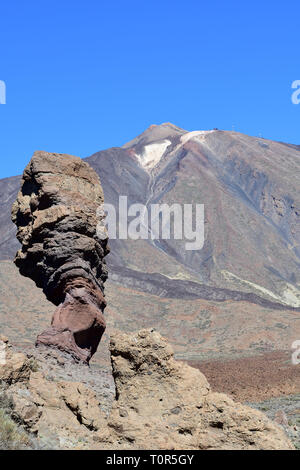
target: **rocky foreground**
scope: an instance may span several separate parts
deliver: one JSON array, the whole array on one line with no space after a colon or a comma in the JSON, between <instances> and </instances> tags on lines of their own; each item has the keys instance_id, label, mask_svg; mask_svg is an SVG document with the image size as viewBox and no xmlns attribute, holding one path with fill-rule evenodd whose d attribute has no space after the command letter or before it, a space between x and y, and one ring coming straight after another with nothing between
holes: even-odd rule
<instances>
[{"instance_id":1,"label":"rocky foreground","mask_svg":"<svg viewBox=\"0 0 300 470\"><path fill-rule=\"evenodd\" d=\"M278 449L282 450L294 448L282 429L271 421L261 412L235 402L226 395L213 392L205 377L200 371L185 364L174 360L172 348L158 332L147 329L134 334L115 333L111 338L110 347L113 380L115 385L115 392L112 396L113 385L98 372L91 373L87 366L75 364L71 367L69 359L55 352L51 358L47 349L43 357L40 349L36 357L15 351L3 336L1 339L0 379L1 383L0 407L8 420L19 423L14 435L20 434L19 445L11 444L14 448L89 449L200 449ZM57 370L65 371L65 380L48 373L55 358ZM0 442L4 431L1 425L4 415L0 413ZM86 385L77 379L78 375L87 378ZM82 367L87 372L82 374ZM108 392L103 394L105 387Z\"/></svg>"}]
</instances>

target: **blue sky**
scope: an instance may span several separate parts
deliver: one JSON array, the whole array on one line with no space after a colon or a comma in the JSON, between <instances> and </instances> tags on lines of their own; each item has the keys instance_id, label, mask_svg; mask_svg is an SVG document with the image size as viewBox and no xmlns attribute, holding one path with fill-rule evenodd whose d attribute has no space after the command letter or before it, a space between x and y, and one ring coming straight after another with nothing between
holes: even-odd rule
<instances>
[{"instance_id":1,"label":"blue sky","mask_svg":"<svg viewBox=\"0 0 300 470\"><path fill-rule=\"evenodd\" d=\"M67 0L22 1L4 0L1 4L0 51L0 79L5 81L7 89L7 103L0 106L0 139L1 177L20 174L35 150L69 153L83 157L105 148L121 145L134 137L150 125L169 121L188 130L209 129L214 127L246 133L299 144L300 105L293 105L291 101L291 83L300 78L300 1L250 1L152 0L148 2L135 1Z\"/></svg>"}]
</instances>

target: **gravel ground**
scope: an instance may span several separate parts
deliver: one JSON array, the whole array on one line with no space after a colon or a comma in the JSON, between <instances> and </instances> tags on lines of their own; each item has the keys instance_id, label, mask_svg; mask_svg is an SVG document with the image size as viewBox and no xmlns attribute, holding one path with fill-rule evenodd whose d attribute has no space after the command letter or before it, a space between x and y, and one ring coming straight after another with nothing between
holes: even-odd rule
<instances>
[{"instance_id":1,"label":"gravel ground","mask_svg":"<svg viewBox=\"0 0 300 470\"><path fill-rule=\"evenodd\" d=\"M265 413L270 418L282 426L293 442L297 450L300 450L300 394L292 395L269 399L259 403L245 403L248 405Z\"/></svg>"}]
</instances>

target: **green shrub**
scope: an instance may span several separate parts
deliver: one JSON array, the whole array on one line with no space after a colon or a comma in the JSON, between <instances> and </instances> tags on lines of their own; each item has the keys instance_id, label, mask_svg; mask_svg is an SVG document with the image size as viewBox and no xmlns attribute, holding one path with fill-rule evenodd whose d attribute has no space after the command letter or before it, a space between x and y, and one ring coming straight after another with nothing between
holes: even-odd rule
<instances>
[{"instance_id":1,"label":"green shrub","mask_svg":"<svg viewBox=\"0 0 300 470\"><path fill-rule=\"evenodd\" d=\"M0 394L0 409L1 409L6 412L8 412L13 409L14 404L13 403L13 399L6 394L5 391L1 393Z\"/></svg>"}]
</instances>

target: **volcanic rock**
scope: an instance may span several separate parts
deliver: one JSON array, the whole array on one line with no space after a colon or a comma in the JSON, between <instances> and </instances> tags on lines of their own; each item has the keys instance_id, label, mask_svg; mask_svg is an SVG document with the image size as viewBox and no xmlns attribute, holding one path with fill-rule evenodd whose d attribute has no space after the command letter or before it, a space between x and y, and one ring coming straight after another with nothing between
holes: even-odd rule
<instances>
[{"instance_id":1,"label":"volcanic rock","mask_svg":"<svg viewBox=\"0 0 300 470\"><path fill-rule=\"evenodd\" d=\"M111 355L113 371L116 387L116 400L113 405L108 421L108 429L97 433L99 441L109 446L118 444L120 448L143 449L276 449L292 449L293 447L283 431L260 412L235 402L226 395L212 392L206 378L200 371L180 362L174 360L172 348L160 334L153 330L142 330L135 334L128 335L121 333L114 334L111 339Z\"/></svg>"},{"instance_id":2,"label":"volcanic rock","mask_svg":"<svg viewBox=\"0 0 300 470\"><path fill-rule=\"evenodd\" d=\"M0 382L5 382L8 384L12 384L18 382L22 382L28 380L30 373L30 362L27 357L23 353L14 351L12 347L9 343L7 338L1 335L0 336Z\"/></svg>"},{"instance_id":3,"label":"volcanic rock","mask_svg":"<svg viewBox=\"0 0 300 470\"><path fill-rule=\"evenodd\" d=\"M12 220L17 226L17 237L22 245L14 260L22 275L29 277L43 290L48 299L58 307L53 316L51 327L38 336L37 345L45 345L70 353L75 360L88 362L96 350L105 328L105 321L102 313L106 305L104 297L104 283L107 278L107 270L104 258L108 252L107 235L103 222L103 212L101 208L104 202L103 193L98 176L87 163L77 157L61 154L52 154L40 151L35 153L24 171L20 191L12 209Z\"/></svg>"},{"instance_id":4,"label":"volcanic rock","mask_svg":"<svg viewBox=\"0 0 300 470\"><path fill-rule=\"evenodd\" d=\"M103 428L105 421L104 414L101 410L99 401L94 392L79 382L49 380L43 372L30 369L32 365L29 359L25 358L26 368L26 373L20 374L20 361L15 354L10 359L6 367L0 368L0 377L2 384L0 391L0 402L4 402L4 397L11 403L9 413L13 419L19 423L27 432L36 436L42 445L52 449L80 447L80 442L89 437L91 433ZM19 370L19 374L15 376L15 380L11 382L9 373L13 369ZM39 364L35 364L38 369Z\"/></svg>"},{"instance_id":5,"label":"volcanic rock","mask_svg":"<svg viewBox=\"0 0 300 470\"><path fill-rule=\"evenodd\" d=\"M116 394L112 407L105 408L98 392L101 386L94 390L90 382L85 384L80 382L59 364L60 373L54 376L47 372L47 357L38 359L15 353L13 347L7 346L7 363L0 368L0 407L8 403L7 413L29 433L35 435L41 448L62 449L128 450L157 449L167 450L244 449L281 450L294 448L282 428L271 421L261 412L235 402L226 395L212 392L206 378L199 370L174 360L172 348L155 330L143 330L133 334L116 333L112 336L110 348ZM78 364L73 364L74 368L89 369ZM49 372L52 362L48 361Z\"/></svg>"}]
</instances>

